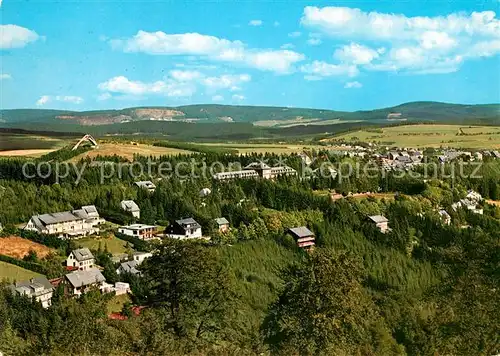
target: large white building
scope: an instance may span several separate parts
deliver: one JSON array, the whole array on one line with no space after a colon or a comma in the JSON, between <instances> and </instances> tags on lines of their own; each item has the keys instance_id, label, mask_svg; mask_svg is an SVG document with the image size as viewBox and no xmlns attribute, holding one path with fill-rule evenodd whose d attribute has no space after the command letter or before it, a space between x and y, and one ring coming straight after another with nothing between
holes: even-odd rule
<instances>
[{"instance_id":1,"label":"large white building","mask_svg":"<svg viewBox=\"0 0 500 356\"><path fill-rule=\"evenodd\" d=\"M158 231L158 227L153 225L137 224L131 224L133 225L123 226L119 227L118 232L128 236L132 236L144 240L148 240L154 238Z\"/></svg>"},{"instance_id":2,"label":"large white building","mask_svg":"<svg viewBox=\"0 0 500 356\"><path fill-rule=\"evenodd\" d=\"M202 238L202 232L201 225L192 218L186 218L184 219L176 220L165 229L165 235L171 238L179 239L183 239Z\"/></svg>"},{"instance_id":3,"label":"large white building","mask_svg":"<svg viewBox=\"0 0 500 356\"><path fill-rule=\"evenodd\" d=\"M252 162L242 170L234 171L222 172L214 174L213 178L219 180L223 180L249 178L253 178L274 179L280 176L284 176L297 175L297 171L291 167L285 166L281 166L271 167L263 162Z\"/></svg>"},{"instance_id":4,"label":"large white building","mask_svg":"<svg viewBox=\"0 0 500 356\"><path fill-rule=\"evenodd\" d=\"M91 252L88 248L82 248L71 251L66 261L66 267L74 267L80 270L88 270L94 267L95 261L94 257Z\"/></svg>"},{"instance_id":5,"label":"large white building","mask_svg":"<svg viewBox=\"0 0 500 356\"><path fill-rule=\"evenodd\" d=\"M32 216L25 228L25 230L34 231L43 234L57 235L63 238L72 238L95 234L99 234L99 225L104 223L104 219L100 218L99 214L95 206L91 205L89 206L84 206L80 209L69 211L44 214Z\"/></svg>"}]
</instances>

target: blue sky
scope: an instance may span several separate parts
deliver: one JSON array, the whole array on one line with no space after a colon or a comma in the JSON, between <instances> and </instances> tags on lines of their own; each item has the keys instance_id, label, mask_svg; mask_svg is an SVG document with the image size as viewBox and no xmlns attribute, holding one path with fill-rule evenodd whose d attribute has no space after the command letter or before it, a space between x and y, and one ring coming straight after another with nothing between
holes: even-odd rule
<instances>
[{"instance_id":1,"label":"blue sky","mask_svg":"<svg viewBox=\"0 0 500 356\"><path fill-rule=\"evenodd\" d=\"M172 106L201 103L287 106L353 110L380 108L410 101L427 100L461 103L500 103L500 1L344 1L340 2L288 1L182 1L81 1L61 2L4 0L1 4L0 51L1 55L0 104L2 108L51 108L85 110L139 106Z\"/></svg>"}]
</instances>

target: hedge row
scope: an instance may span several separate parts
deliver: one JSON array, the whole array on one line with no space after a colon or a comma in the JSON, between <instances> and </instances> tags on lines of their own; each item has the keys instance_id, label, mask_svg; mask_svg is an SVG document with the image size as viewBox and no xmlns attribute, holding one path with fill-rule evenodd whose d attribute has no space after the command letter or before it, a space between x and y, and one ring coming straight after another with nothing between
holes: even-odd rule
<instances>
[{"instance_id":1,"label":"hedge row","mask_svg":"<svg viewBox=\"0 0 500 356\"><path fill-rule=\"evenodd\" d=\"M47 271L43 265L33 262L21 260L5 255L0 255L0 261L6 262L38 273L46 275Z\"/></svg>"},{"instance_id":2,"label":"hedge row","mask_svg":"<svg viewBox=\"0 0 500 356\"><path fill-rule=\"evenodd\" d=\"M52 235L46 235L37 233L37 232L25 230L20 230L19 233L20 236L27 239L55 249L63 248L67 250L69 246L69 241L61 239L59 237Z\"/></svg>"},{"instance_id":3,"label":"hedge row","mask_svg":"<svg viewBox=\"0 0 500 356\"><path fill-rule=\"evenodd\" d=\"M153 249L152 248L151 244L148 242L132 236L127 235L117 232L115 232L115 236L120 239L128 242L132 244L133 244L135 250L142 252L149 252Z\"/></svg>"}]
</instances>

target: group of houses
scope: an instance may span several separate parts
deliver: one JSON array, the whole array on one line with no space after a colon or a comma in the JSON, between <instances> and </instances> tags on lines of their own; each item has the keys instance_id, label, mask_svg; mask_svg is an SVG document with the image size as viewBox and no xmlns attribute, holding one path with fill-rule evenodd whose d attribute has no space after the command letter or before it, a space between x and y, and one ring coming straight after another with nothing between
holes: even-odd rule
<instances>
[{"instance_id":1,"label":"group of houses","mask_svg":"<svg viewBox=\"0 0 500 356\"><path fill-rule=\"evenodd\" d=\"M479 205L479 204L483 199L481 195L481 194L472 190L469 190L467 196L463 199L459 200L459 201L452 204L452 206L453 210L457 210L457 209L462 207L474 213L482 215L483 214L483 210Z\"/></svg>"}]
</instances>

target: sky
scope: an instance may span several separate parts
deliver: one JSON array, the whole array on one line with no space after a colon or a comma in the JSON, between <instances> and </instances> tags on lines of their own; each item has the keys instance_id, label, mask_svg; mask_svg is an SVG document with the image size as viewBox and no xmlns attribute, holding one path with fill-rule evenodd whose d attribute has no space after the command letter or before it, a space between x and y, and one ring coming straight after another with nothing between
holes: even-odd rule
<instances>
[{"instance_id":1,"label":"sky","mask_svg":"<svg viewBox=\"0 0 500 356\"><path fill-rule=\"evenodd\" d=\"M427 0L295 1L276 0L272 1L229 0L207 1L71 1L65 2L0 0L0 105L1 109L24 108L43 108L73 110L92 110L144 106L175 106L202 103L304 107L354 111L386 107L412 101L438 101L469 104L500 103L500 4L500 0L464 1Z\"/></svg>"}]
</instances>

